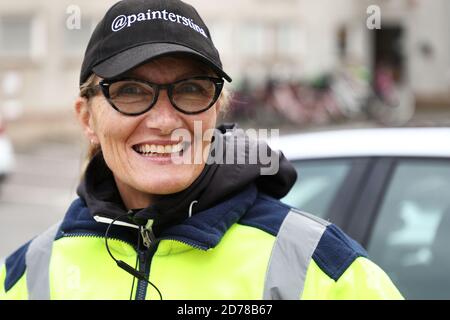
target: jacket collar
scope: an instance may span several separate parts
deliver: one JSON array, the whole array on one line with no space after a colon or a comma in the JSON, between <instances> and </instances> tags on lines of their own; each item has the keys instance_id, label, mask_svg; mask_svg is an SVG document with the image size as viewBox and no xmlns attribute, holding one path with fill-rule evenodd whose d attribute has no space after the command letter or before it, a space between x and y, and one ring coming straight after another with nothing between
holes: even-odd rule
<instances>
[{"instance_id":1,"label":"jacket collar","mask_svg":"<svg viewBox=\"0 0 450 320\"><path fill-rule=\"evenodd\" d=\"M195 247L206 250L214 247L219 243L223 236L232 225L239 221L242 216L248 211L255 202L257 197L257 189L255 185L251 184L242 191L225 201L211 208L197 213L180 224L172 226L161 233L161 239L172 239L184 242Z\"/></svg>"},{"instance_id":2,"label":"jacket collar","mask_svg":"<svg viewBox=\"0 0 450 320\"><path fill-rule=\"evenodd\" d=\"M164 240L168 239L180 241L196 248L207 250L216 246L230 227L240 219L252 206L256 200L258 192L255 184L249 184L246 188L222 202L206 210L198 212L180 223L172 226L162 231L158 238L160 240ZM72 203L64 219L57 237L58 238L71 235L98 236L104 236L104 235L109 224L97 222L91 214L85 202L80 198ZM134 228L129 226L121 226L115 224L109 233L110 237L125 241L133 245L136 245L138 231Z\"/></svg>"},{"instance_id":3,"label":"jacket collar","mask_svg":"<svg viewBox=\"0 0 450 320\"><path fill-rule=\"evenodd\" d=\"M206 165L199 177L186 189L174 194L159 196L149 207L136 210L129 221L141 225L146 225L150 221L154 235L159 237L168 229L183 223L190 215L194 216L200 212L207 211L239 193L252 184L260 191L276 198L281 198L286 195L296 180L296 170L281 153L273 151L265 142L252 139L242 130L238 130L233 126L224 126L215 132L210 157L216 160ZM79 196L85 203L94 217L102 217L108 221L126 215L128 211L125 207L115 183L113 174L105 163L103 156L100 151L91 161L88 166L83 179L77 191ZM258 162L254 164L250 156L251 150L265 150L272 160L278 159L279 169L274 175L262 175L262 169L268 165ZM230 155L234 158L233 164L226 164ZM241 163L242 158L247 160ZM192 203L195 203L192 211Z\"/></svg>"}]
</instances>

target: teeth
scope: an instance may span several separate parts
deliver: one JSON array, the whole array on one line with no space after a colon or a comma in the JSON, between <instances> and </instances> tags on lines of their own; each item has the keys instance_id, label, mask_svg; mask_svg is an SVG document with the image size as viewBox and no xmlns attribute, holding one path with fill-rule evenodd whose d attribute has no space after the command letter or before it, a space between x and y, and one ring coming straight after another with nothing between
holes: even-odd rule
<instances>
[{"instance_id":1,"label":"teeth","mask_svg":"<svg viewBox=\"0 0 450 320\"><path fill-rule=\"evenodd\" d=\"M138 146L137 149L140 153L148 154L149 153L168 154L173 153L177 153L181 151L183 147L181 142L180 144L172 145L153 145L155 144L149 145L147 144Z\"/></svg>"},{"instance_id":2,"label":"teeth","mask_svg":"<svg viewBox=\"0 0 450 320\"><path fill-rule=\"evenodd\" d=\"M160 153L165 153L165 147L160 145L157 146L157 151L155 152Z\"/></svg>"},{"instance_id":3,"label":"teeth","mask_svg":"<svg viewBox=\"0 0 450 320\"><path fill-rule=\"evenodd\" d=\"M182 144L180 144L182 143L178 144L172 147L172 152L176 153L181 151L182 149Z\"/></svg>"}]
</instances>

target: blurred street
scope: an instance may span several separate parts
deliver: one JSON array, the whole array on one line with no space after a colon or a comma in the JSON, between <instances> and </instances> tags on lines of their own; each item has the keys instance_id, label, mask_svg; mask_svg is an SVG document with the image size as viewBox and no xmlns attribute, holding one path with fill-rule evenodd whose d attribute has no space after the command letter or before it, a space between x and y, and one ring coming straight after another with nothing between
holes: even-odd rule
<instances>
[{"instance_id":1,"label":"blurred street","mask_svg":"<svg viewBox=\"0 0 450 320\"><path fill-rule=\"evenodd\" d=\"M48 142L29 147L27 152L23 150L16 152L16 166L11 176L0 187L0 232L2 240L0 244L0 261L4 259L7 255L20 246L61 219L74 197L80 174L81 150L76 144L65 144Z\"/></svg>"}]
</instances>

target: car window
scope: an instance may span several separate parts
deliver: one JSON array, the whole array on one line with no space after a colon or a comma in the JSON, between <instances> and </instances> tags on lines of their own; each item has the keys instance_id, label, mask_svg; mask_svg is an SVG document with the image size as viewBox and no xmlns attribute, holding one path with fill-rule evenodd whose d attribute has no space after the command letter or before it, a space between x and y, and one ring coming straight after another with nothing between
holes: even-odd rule
<instances>
[{"instance_id":1,"label":"car window","mask_svg":"<svg viewBox=\"0 0 450 320\"><path fill-rule=\"evenodd\" d=\"M339 188L343 183L351 168L351 160L317 160L309 161L299 161L293 162L298 174L298 178L295 184L289 193L282 201L301 210L318 216L323 218L327 217L329 208Z\"/></svg>"},{"instance_id":2,"label":"car window","mask_svg":"<svg viewBox=\"0 0 450 320\"><path fill-rule=\"evenodd\" d=\"M450 162L434 160L420 161L405 161L397 165L380 207L378 217L368 244L368 252L372 260L386 270L401 292L409 299L430 299L450 298L450 178Z\"/></svg>"}]
</instances>

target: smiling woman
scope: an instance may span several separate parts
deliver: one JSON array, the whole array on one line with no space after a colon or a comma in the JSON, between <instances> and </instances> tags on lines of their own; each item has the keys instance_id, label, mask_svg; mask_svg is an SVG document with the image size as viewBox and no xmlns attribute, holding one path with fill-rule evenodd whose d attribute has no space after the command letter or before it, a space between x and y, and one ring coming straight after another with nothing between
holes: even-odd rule
<instances>
[{"instance_id":1,"label":"smiling woman","mask_svg":"<svg viewBox=\"0 0 450 320\"><path fill-rule=\"evenodd\" d=\"M194 159L187 164L177 165L173 158L176 154L183 152L195 155L190 149L193 145L202 146L202 151L211 143L202 139L203 135L194 138L194 121L201 121L203 131L212 129L216 126L217 114L221 104L215 104L223 84L220 79L207 77L213 74L212 70L205 73L205 66L191 57L171 56L156 58L145 64L131 70L120 80L109 81L102 95L96 90L84 90L90 92L76 101L76 112L87 136L92 144L101 146L105 162L114 173L114 179L127 208L146 208L151 204L151 200L155 195L172 194L186 189L200 174L206 163L194 163ZM183 141L172 141L171 134L178 129L183 129L190 134L192 142L195 138L202 143L183 145ZM169 84L167 90L160 90L161 86L155 84ZM95 83L107 84L97 76ZM99 88L93 85L88 88ZM221 85L216 85L215 80Z\"/></svg>"},{"instance_id":2,"label":"smiling woman","mask_svg":"<svg viewBox=\"0 0 450 320\"><path fill-rule=\"evenodd\" d=\"M23 246L10 256L0 270L0 298L17 299L308 299L402 298L384 272L366 258L365 251L334 225L279 202L289 191L296 181L296 171L281 153L270 149L265 141L258 141L229 125L217 125L219 113L226 107L227 94L223 89L225 81L232 81L223 69L219 54L203 21L193 7L179 0L123 0L110 8L93 33L86 51L80 77L80 94L74 105L76 116L90 145L88 163L77 191L78 197L71 205L62 221ZM161 13L157 19L139 19L143 12ZM260 157L258 162L251 155L256 152ZM266 162L260 155L269 155Z\"/></svg>"}]
</instances>

